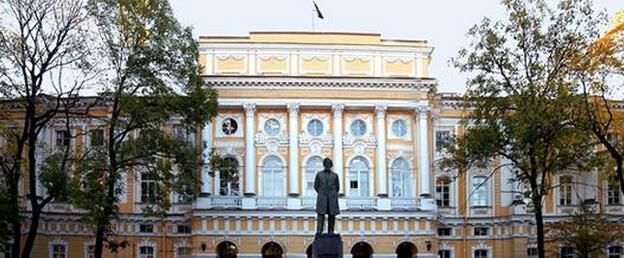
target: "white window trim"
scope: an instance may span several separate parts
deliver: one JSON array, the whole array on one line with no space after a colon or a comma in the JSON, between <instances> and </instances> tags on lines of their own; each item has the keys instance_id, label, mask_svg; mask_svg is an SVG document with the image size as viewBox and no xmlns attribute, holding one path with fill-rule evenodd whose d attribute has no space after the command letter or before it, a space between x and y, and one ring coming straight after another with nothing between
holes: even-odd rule
<instances>
[{"instance_id":1,"label":"white window trim","mask_svg":"<svg viewBox=\"0 0 624 258\"><path fill-rule=\"evenodd\" d=\"M604 194L604 202L606 206L619 206L624 205L624 194L620 190L618 187L615 192L619 194L619 204L609 204L608 201L609 195L608 191L609 187L609 182L608 180L604 180L604 188L602 189L605 189Z\"/></svg>"},{"instance_id":2,"label":"white window trim","mask_svg":"<svg viewBox=\"0 0 624 258\"><path fill-rule=\"evenodd\" d=\"M243 196L243 192L242 188L244 183L243 179L244 173L243 161L239 155L233 154L228 154L219 154L221 155L225 158L232 158L236 160L238 164L237 169L238 169L239 183L239 191L238 195L222 195L220 194L221 186L221 175L219 170L215 170L215 174L213 178L214 186L216 190L213 194L215 196Z\"/></svg>"},{"instance_id":3,"label":"white window trim","mask_svg":"<svg viewBox=\"0 0 624 258\"><path fill-rule=\"evenodd\" d=\"M174 245L174 258L179 258L178 248L182 248L180 247L186 248L191 247L187 240L182 240L182 241L175 244Z\"/></svg>"},{"instance_id":4,"label":"white window trim","mask_svg":"<svg viewBox=\"0 0 624 258\"><path fill-rule=\"evenodd\" d=\"M409 190L411 196L410 197L406 197L404 196L399 198L414 198L417 196L416 189L415 174L414 167L412 161L412 159L405 156L398 156L393 158L393 159L389 161L389 167L386 181L389 182L388 193L391 198L397 198L392 196L394 196L394 190L393 186L392 175L394 171L394 162L400 159L406 162L407 162L408 166L407 170L410 171L410 179L411 187L410 192Z\"/></svg>"},{"instance_id":5,"label":"white window trim","mask_svg":"<svg viewBox=\"0 0 624 258\"><path fill-rule=\"evenodd\" d=\"M59 238L54 238L53 240L49 241L48 247L49 253L49 257L52 258L54 257L53 248L54 245L63 245L64 247L65 257L69 257L69 252L68 245L67 241Z\"/></svg>"},{"instance_id":6,"label":"white window trim","mask_svg":"<svg viewBox=\"0 0 624 258\"><path fill-rule=\"evenodd\" d=\"M307 166L308 163L312 158L319 157L321 158L321 169L323 169L322 166L322 162L323 158L321 155L317 154L311 154L309 155L303 159L304 161L303 165L301 168L300 185L301 183L302 189L301 188L302 193L301 196L306 197L316 197L314 196L306 196L306 190L307 184L306 180Z\"/></svg>"},{"instance_id":7,"label":"white window trim","mask_svg":"<svg viewBox=\"0 0 624 258\"><path fill-rule=\"evenodd\" d=\"M140 257L140 248L143 247L152 247L154 252L153 255L154 258L157 258L158 251L156 242L151 242L147 240L143 240L143 241L138 243L136 246L136 251L137 257Z\"/></svg>"},{"instance_id":8,"label":"white window trim","mask_svg":"<svg viewBox=\"0 0 624 258\"><path fill-rule=\"evenodd\" d=\"M451 180L453 179L446 177L448 176L438 176L435 178L434 185L434 194L437 194L436 189L437 185L437 181L440 179L447 178L451 181L448 183L449 191L449 206L447 207L441 207L444 209L448 209L457 208L455 204L456 198L457 198L456 187L456 181L458 180Z\"/></svg>"},{"instance_id":9,"label":"white window trim","mask_svg":"<svg viewBox=\"0 0 624 258\"><path fill-rule=\"evenodd\" d=\"M469 182L468 183L467 189L469 189L468 195L469 199L469 207L472 208L476 207L479 208L485 208L485 207L473 205L473 201L472 199L474 195L473 194L473 181L475 177L482 177L486 179L485 183L486 191L487 189L486 198L486 204L487 208L492 208L493 206L492 202L494 198L492 198L494 182L492 177L487 177L489 176L485 174L481 174L471 173L470 176L470 180L466 180Z\"/></svg>"},{"instance_id":10,"label":"white window trim","mask_svg":"<svg viewBox=\"0 0 624 258\"><path fill-rule=\"evenodd\" d=\"M286 197L286 193L288 185L287 186L288 168L287 163L285 159L281 155L274 153L267 153L260 158L258 164L257 171L258 189L257 189L259 197ZM262 180L264 164L265 160L270 156L274 156L278 158L282 163L282 174L284 175L282 179L283 181L283 185L282 194L278 196L264 196L263 189Z\"/></svg>"},{"instance_id":11,"label":"white window trim","mask_svg":"<svg viewBox=\"0 0 624 258\"><path fill-rule=\"evenodd\" d=\"M348 197L352 197L354 196L350 196L350 185L349 180L351 171L350 166L352 161L357 158L361 157L366 160L369 170L368 179L369 189L369 195L367 196L359 196L355 198L362 198L373 197L376 195L373 191L375 182L373 178L373 172L375 168L372 161L368 156L359 154L354 154L356 155L353 155L347 159L348 163L346 163L347 165L345 168L346 176L344 181L346 186L345 189L345 196Z\"/></svg>"},{"instance_id":12,"label":"white window trim","mask_svg":"<svg viewBox=\"0 0 624 258\"><path fill-rule=\"evenodd\" d=\"M480 242L471 246L471 256L469 257L475 258L475 251L478 250L487 250L487 258L492 258L492 248L485 242Z\"/></svg>"},{"instance_id":13,"label":"white window trim","mask_svg":"<svg viewBox=\"0 0 624 258\"><path fill-rule=\"evenodd\" d=\"M90 257L88 255L89 246L94 246L95 249L95 240L90 240L85 242L84 241L83 248L83 254L85 258L86 258Z\"/></svg>"},{"instance_id":14,"label":"white window trim","mask_svg":"<svg viewBox=\"0 0 624 258\"><path fill-rule=\"evenodd\" d=\"M445 250L450 251L450 257L453 258L455 257L455 253L454 246L449 244L448 242L444 241L442 241L440 245L439 250ZM453 231L453 229L451 226L451 231Z\"/></svg>"}]
</instances>

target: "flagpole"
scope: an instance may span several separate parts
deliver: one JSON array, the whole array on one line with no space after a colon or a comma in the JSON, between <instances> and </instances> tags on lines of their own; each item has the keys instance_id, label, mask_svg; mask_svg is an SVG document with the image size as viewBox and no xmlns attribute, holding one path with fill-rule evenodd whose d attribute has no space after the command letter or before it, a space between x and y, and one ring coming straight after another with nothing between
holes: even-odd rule
<instances>
[{"instance_id":1,"label":"flagpole","mask_svg":"<svg viewBox=\"0 0 624 258\"><path fill-rule=\"evenodd\" d=\"M312 17L311 15L312 21L312 32L315 32L315 20L316 10L314 9L312 9ZM314 5L314 3L312 0L312 4Z\"/></svg>"}]
</instances>

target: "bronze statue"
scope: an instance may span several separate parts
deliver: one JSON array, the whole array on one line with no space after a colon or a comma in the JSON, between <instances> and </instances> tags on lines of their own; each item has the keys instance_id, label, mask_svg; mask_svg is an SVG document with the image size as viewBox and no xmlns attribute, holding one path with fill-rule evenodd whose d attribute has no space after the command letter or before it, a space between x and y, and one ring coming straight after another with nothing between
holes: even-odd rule
<instances>
[{"instance_id":1,"label":"bronze statue","mask_svg":"<svg viewBox=\"0 0 624 258\"><path fill-rule=\"evenodd\" d=\"M328 217L328 233L332 234L334 232L335 216L339 213L338 194L340 187L340 183L338 177L338 175L331 170L333 164L331 158L325 158L323 161L324 170L317 173L314 182L314 188L317 193L316 211L317 213L317 234L321 234L323 230L325 218L326 214Z\"/></svg>"}]
</instances>

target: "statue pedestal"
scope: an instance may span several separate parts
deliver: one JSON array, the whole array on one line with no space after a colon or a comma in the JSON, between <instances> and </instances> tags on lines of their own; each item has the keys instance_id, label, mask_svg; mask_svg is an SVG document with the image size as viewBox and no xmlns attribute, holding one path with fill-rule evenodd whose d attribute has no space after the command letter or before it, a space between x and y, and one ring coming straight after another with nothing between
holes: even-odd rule
<instances>
[{"instance_id":1,"label":"statue pedestal","mask_svg":"<svg viewBox=\"0 0 624 258\"><path fill-rule=\"evenodd\" d=\"M313 245L313 258L343 258L343 243L339 234L323 234L315 237Z\"/></svg>"}]
</instances>

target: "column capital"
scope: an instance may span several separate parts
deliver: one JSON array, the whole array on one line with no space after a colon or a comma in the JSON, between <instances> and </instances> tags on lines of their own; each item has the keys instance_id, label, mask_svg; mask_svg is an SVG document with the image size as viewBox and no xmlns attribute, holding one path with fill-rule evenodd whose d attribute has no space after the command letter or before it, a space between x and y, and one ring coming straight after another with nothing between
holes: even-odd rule
<instances>
[{"instance_id":1,"label":"column capital","mask_svg":"<svg viewBox=\"0 0 624 258\"><path fill-rule=\"evenodd\" d=\"M387 106L385 105L376 105L375 108L376 117L380 119L386 118L385 117L387 109Z\"/></svg>"},{"instance_id":2,"label":"column capital","mask_svg":"<svg viewBox=\"0 0 624 258\"><path fill-rule=\"evenodd\" d=\"M287 108L290 115L293 116L298 114L300 108L300 104L298 103L290 103L292 104L287 104Z\"/></svg>"},{"instance_id":3,"label":"column capital","mask_svg":"<svg viewBox=\"0 0 624 258\"><path fill-rule=\"evenodd\" d=\"M426 117L432 110L433 109L429 106L419 106L414 109L415 113L414 112L415 116L420 117L424 116Z\"/></svg>"},{"instance_id":4,"label":"column capital","mask_svg":"<svg viewBox=\"0 0 624 258\"><path fill-rule=\"evenodd\" d=\"M256 110L256 104L252 103L246 103L242 105L245 111L247 117L248 116L253 116L255 114Z\"/></svg>"},{"instance_id":5,"label":"column capital","mask_svg":"<svg viewBox=\"0 0 624 258\"><path fill-rule=\"evenodd\" d=\"M333 104L332 107L332 109L334 116L342 116L344 109L344 104Z\"/></svg>"}]
</instances>

